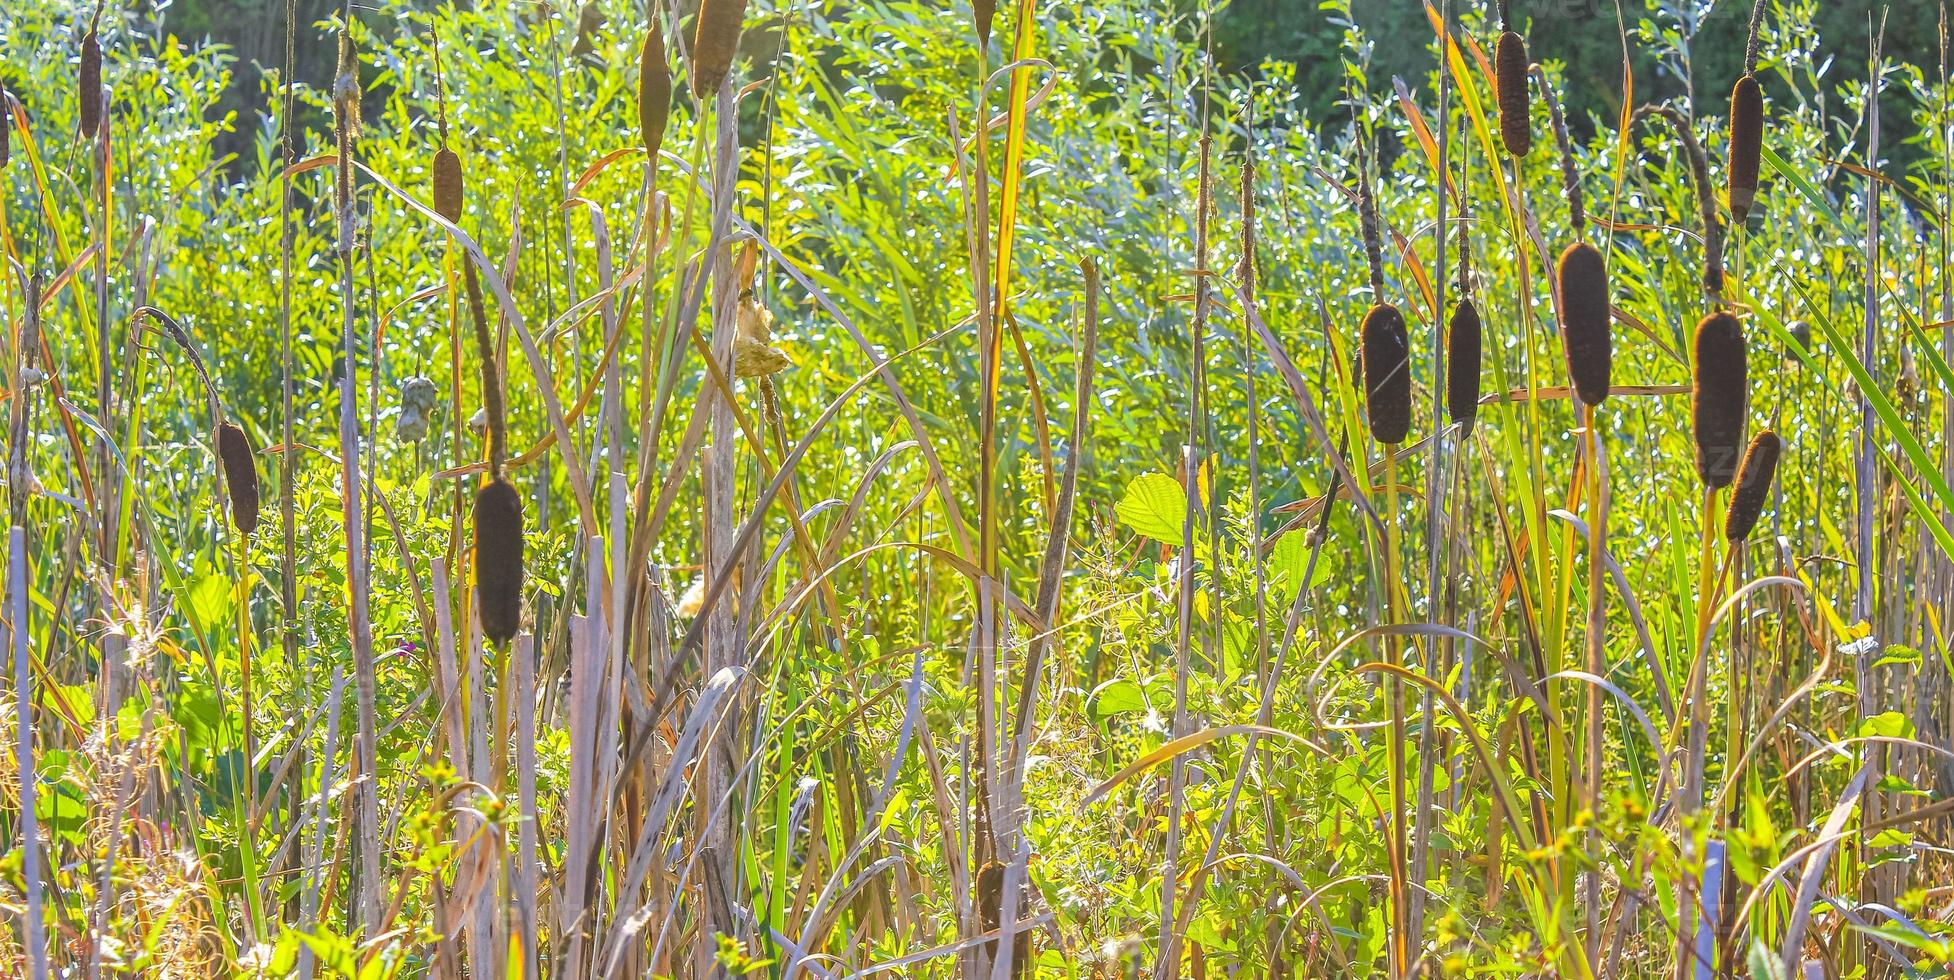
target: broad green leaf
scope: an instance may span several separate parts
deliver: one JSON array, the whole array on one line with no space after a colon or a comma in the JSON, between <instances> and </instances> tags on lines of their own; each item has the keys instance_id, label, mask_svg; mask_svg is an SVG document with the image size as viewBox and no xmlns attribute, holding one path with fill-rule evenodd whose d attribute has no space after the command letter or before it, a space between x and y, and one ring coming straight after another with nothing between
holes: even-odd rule
<instances>
[{"instance_id":1,"label":"broad green leaf","mask_svg":"<svg viewBox=\"0 0 1954 980\"><path fill-rule=\"evenodd\" d=\"M1148 474L1135 479L1127 488L1116 509L1119 520L1137 533L1160 542L1177 545L1182 541L1187 501L1185 493L1178 481L1164 474Z\"/></svg>"}]
</instances>

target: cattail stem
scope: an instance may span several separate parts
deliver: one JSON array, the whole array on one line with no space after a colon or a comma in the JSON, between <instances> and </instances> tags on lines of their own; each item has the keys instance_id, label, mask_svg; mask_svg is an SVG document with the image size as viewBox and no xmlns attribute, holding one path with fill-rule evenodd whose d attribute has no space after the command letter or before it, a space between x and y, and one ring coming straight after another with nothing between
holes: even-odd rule
<instances>
[{"instance_id":1,"label":"cattail stem","mask_svg":"<svg viewBox=\"0 0 1954 980\"><path fill-rule=\"evenodd\" d=\"M1548 108L1550 128L1554 136L1561 169L1563 191L1567 205L1572 233L1575 238L1580 238L1585 229L1587 217L1585 210L1584 199L1567 124L1558 99L1543 67L1536 64L1531 69L1538 80Z\"/></svg>"},{"instance_id":2,"label":"cattail stem","mask_svg":"<svg viewBox=\"0 0 1954 980\"><path fill-rule=\"evenodd\" d=\"M1692 121L1686 114L1670 105L1644 106L1633 117L1638 120L1651 115L1661 117L1670 124L1683 148L1703 227L1704 261L1701 277L1703 288L1713 299L1721 302L1724 276L1724 244L1725 230L1719 215L1705 151L1694 133Z\"/></svg>"}]
</instances>

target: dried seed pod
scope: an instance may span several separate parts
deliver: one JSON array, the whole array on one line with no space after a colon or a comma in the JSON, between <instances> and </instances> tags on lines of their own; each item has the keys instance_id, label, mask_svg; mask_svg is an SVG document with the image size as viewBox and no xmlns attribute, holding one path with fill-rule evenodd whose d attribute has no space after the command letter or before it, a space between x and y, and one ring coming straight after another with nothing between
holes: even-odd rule
<instances>
[{"instance_id":1,"label":"dried seed pod","mask_svg":"<svg viewBox=\"0 0 1954 980\"><path fill-rule=\"evenodd\" d=\"M694 97L702 103L712 99L728 75L736 54L748 0L703 0L696 18L695 36L692 51L692 86Z\"/></svg>"},{"instance_id":2,"label":"dried seed pod","mask_svg":"<svg viewBox=\"0 0 1954 980\"><path fill-rule=\"evenodd\" d=\"M1447 407L1450 421L1461 428L1461 435L1469 434L1476 417L1481 384L1482 356L1482 325L1479 313L1470 297L1464 297L1459 301L1449 321L1447 347Z\"/></svg>"},{"instance_id":3,"label":"dried seed pod","mask_svg":"<svg viewBox=\"0 0 1954 980\"><path fill-rule=\"evenodd\" d=\"M668 122L672 92L672 80L661 28L654 22L641 47L639 67L638 104L641 139L648 157L654 164L661 148Z\"/></svg>"},{"instance_id":4,"label":"dried seed pod","mask_svg":"<svg viewBox=\"0 0 1954 980\"><path fill-rule=\"evenodd\" d=\"M12 96L4 87L0 85L0 169L4 169L10 160L10 141L12 128L14 124L14 115L12 109Z\"/></svg>"},{"instance_id":5,"label":"dried seed pod","mask_svg":"<svg viewBox=\"0 0 1954 980\"><path fill-rule=\"evenodd\" d=\"M506 480L498 475L482 485L474 501L473 512L475 547L476 601L484 637L498 647L513 639L520 627L523 580L523 512L520 496Z\"/></svg>"},{"instance_id":6,"label":"dried seed pod","mask_svg":"<svg viewBox=\"0 0 1954 980\"><path fill-rule=\"evenodd\" d=\"M600 6L593 0L588 0L580 7L575 37L570 53L571 57L580 57L591 54L595 51L596 40L607 20Z\"/></svg>"},{"instance_id":7,"label":"dried seed pod","mask_svg":"<svg viewBox=\"0 0 1954 980\"><path fill-rule=\"evenodd\" d=\"M102 50L99 43L96 20L91 20L88 30L81 43L78 83L79 111L81 136L91 139L98 135L102 120Z\"/></svg>"},{"instance_id":8,"label":"dried seed pod","mask_svg":"<svg viewBox=\"0 0 1954 980\"><path fill-rule=\"evenodd\" d=\"M1371 307L1364 318L1362 330L1362 365L1365 382L1367 417L1373 439L1387 445L1403 443L1409 431L1412 414L1408 338L1405 322L1399 310L1391 304L1381 303Z\"/></svg>"},{"instance_id":9,"label":"dried seed pod","mask_svg":"<svg viewBox=\"0 0 1954 980\"><path fill-rule=\"evenodd\" d=\"M1763 132L1763 106L1760 86L1754 75L1747 73L1740 77L1732 91L1729 119L1730 158L1728 164L1728 201L1734 221L1740 224L1744 222L1755 200L1758 184Z\"/></svg>"},{"instance_id":10,"label":"dried seed pod","mask_svg":"<svg viewBox=\"0 0 1954 980\"><path fill-rule=\"evenodd\" d=\"M1528 55L1524 39L1514 31L1506 30L1499 36L1495 54L1496 92L1502 141L1507 152L1516 157L1524 157L1530 152L1532 141L1530 126L1530 98L1528 88Z\"/></svg>"},{"instance_id":11,"label":"dried seed pod","mask_svg":"<svg viewBox=\"0 0 1954 980\"><path fill-rule=\"evenodd\" d=\"M1696 465L1700 480L1708 487L1716 490L1731 484L1742 450L1747 404L1747 350L1742 324L1734 314L1719 310L1703 318L1696 327L1694 338L1695 364L1692 395Z\"/></svg>"},{"instance_id":12,"label":"dried seed pod","mask_svg":"<svg viewBox=\"0 0 1954 980\"><path fill-rule=\"evenodd\" d=\"M1558 267L1562 309L1562 333L1569 375L1576 394L1583 403L1591 406L1601 404L1610 394L1612 367L1611 314L1605 258L1591 245L1581 242L1568 247L1560 256Z\"/></svg>"},{"instance_id":13,"label":"dried seed pod","mask_svg":"<svg viewBox=\"0 0 1954 980\"><path fill-rule=\"evenodd\" d=\"M986 932L998 929L1001 924L1001 909L1007 865L994 860L981 867L976 884L977 902L981 926ZM1013 942L1012 977L1023 977L1028 975L1031 932L1019 932ZM999 940L991 940L986 946L995 958Z\"/></svg>"},{"instance_id":14,"label":"dried seed pod","mask_svg":"<svg viewBox=\"0 0 1954 980\"><path fill-rule=\"evenodd\" d=\"M1780 437L1770 430L1764 430L1752 440L1746 453L1737 480L1737 485L1725 516L1724 532L1726 540L1735 543L1745 540L1758 521L1766 501L1783 446Z\"/></svg>"},{"instance_id":15,"label":"dried seed pod","mask_svg":"<svg viewBox=\"0 0 1954 980\"><path fill-rule=\"evenodd\" d=\"M239 533L248 536L255 531L259 523L260 492L255 463L255 455L246 432L236 424L227 421L219 424L215 434L215 443L226 485L230 511L233 525Z\"/></svg>"},{"instance_id":16,"label":"dried seed pod","mask_svg":"<svg viewBox=\"0 0 1954 980\"><path fill-rule=\"evenodd\" d=\"M1801 348L1808 352L1812 351L1812 336L1810 324L1803 320L1793 320L1786 328L1791 339ZM1786 357L1795 357L1793 349L1787 348Z\"/></svg>"},{"instance_id":17,"label":"dried seed pod","mask_svg":"<svg viewBox=\"0 0 1954 980\"><path fill-rule=\"evenodd\" d=\"M996 0L973 0L973 10L981 48L988 50L989 43L992 32L996 9Z\"/></svg>"},{"instance_id":18,"label":"dried seed pod","mask_svg":"<svg viewBox=\"0 0 1954 980\"><path fill-rule=\"evenodd\" d=\"M459 157L452 149L444 145L437 151L432 164L432 173L434 189L434 207L437 213L451 223L459 223L463 212L464 194L464 177Z\"/></svg>"}]
</instances>

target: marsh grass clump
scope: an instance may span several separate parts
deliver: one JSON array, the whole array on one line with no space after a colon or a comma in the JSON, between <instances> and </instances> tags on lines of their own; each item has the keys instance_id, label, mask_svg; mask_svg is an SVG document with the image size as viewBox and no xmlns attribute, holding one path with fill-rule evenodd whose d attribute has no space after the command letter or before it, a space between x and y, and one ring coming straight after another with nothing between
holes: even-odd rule
<instances>
[{"instance_id":1,"label":"marsh grass clump","mask_svg":"<svg viewBox=\"0 0 1954 980\"><path fill-rule=\"evenodd\" d=\"M730 73L732 60L736 55L748 0L703 0L696 18L696 27L692 51L692 85L694 97L702 104L710 100Z\"/></svg>"},{"instance_id":2,"label":"marsh grass clump","mask_svg":"<svg viewBox=\"0 0 1954 980\"><path fill-rule=\"evenodd\" d=\"M1742 452L1747 402L1747 350L1742 324L1734 314L1720 310L1704 317L1695 328L1692 398L1696 465L1700 481L1713 490L1730 485Z\"/></svg>"},{"instance_id":3,"label":"marsh grass clump","mask_svg":"<svg viewBox=\"0 0 1954 980\"><path fill-rule=\"evenodd\" d=\"M1776 433L1767 429L1753 438L1745 454L1737 479L1737 484L1725 516L1724 533L1726 540L1734 544L1746 539L1757 523L1767 500L1782 449L1782 441Z\"/></svg>"},{"instance_id":4,"label":"marsh grass clump","mask_svg":"<svg viewBox=\"0 0 1954 980\"><path fill-rule=\"evenodd\" d=\"M491 643L500 646L512 640L520 630L522 593L524 574L523 508L519 493L498 473L481 486L475 497L471 514L474 531L477 606L484 637Z\"/></svg>"},{"instance_id":5,"label":"marsh grass clump","mask_svg":"<svg viewBox=\"0 0 1954 980\"><path fill-rule=\"evenodd\" d=\"M255 455L247 433L235 423L225 420L217 426L214 439L225 482L229 507L233 525L240 534L248 536L259 526L260 490L255 463Z\"/></svg>"},{"instance_id":6,"label":"marsh grass clump","mask_svg":"<svg viewBox=\"0 0 1954 980\"><path fill-rule=\"evenodd\" d=\"M1561 290L1563 343L1570 378L1577 397L1588 406L1599 405L1609 397L1612 379L1612 339L1606 263L1600 251L1586 242L1578 242L1564 250L1556 266Z\"/></svg>"}]
</instances>

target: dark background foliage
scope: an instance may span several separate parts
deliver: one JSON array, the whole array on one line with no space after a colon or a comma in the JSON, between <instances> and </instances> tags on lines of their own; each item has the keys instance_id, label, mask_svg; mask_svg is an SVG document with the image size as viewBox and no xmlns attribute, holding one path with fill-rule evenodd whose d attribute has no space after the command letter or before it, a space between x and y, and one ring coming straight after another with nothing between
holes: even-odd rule
<instances>
[{"instance_id":1,"label":"dark background foliage","mask_svg":"<svg viewBox=\"0 0 1954 980\"><path fill-rule=\"evenodd\" d=\"M1217 12L1213 28L1216 55L1223 70L1253 73L1265 61L1288 61L1297 67L1295 95L1313 119L1339 125L1343 81L1338 52L1344 28L1314 0L1232 0ZM1621 109L1620 32L1613 0L1510 0L1510 16L1527 36L1533 60L1565 64L1570 122L1581 133L1591 132L1595 115L1613 119ZM137 18L186 38L208 37L231 47L240 62L227 108L241 113L233 151L245 150L252 114L262 108L259 66L275 66L283 62L283 19L289 2L303 25L328 19L339 6L337 0L178 0L146 12L131 7ZM1864 76L1863 56L1876 21L1886 17L1885 49L1889 58L1933 70L1939 63L1941 0L1830 0L1819 4L1815 25L1827 48L1841 58L1828 75L1835 86ZM1401 76L1416 89L1429 81L1431 31L1420 0L1351 0L1354 19L1371 45L1371 78ZM1750 5L1746 0L1720 0L1698 24L1693 50L1695 90L1703 113L1717 113L1740 70ZM1633 44L1638 98L1649 102L1686 95L1687 81L1646 53L1649 45ZM333 68L329 46L306 44L298 50L298 78L322 86ZM1482 42L1490 51L1495 14L1491 0L1461 0L1472 23L1484 18ZM559 21L566 35L577 29L578 13L563 7ZM1897 111L1886 120L1893 138L1909 127ZM1175 9L1190 14L1199 9L1198 0L1172 0ZM1627 29L1636 30L1640 4L1631 5ZM533 14L543 16L551 8L538 3ZM1896 138L1884 141L1889 148L1902 145Z\"/></svg>"}]
</instances>

